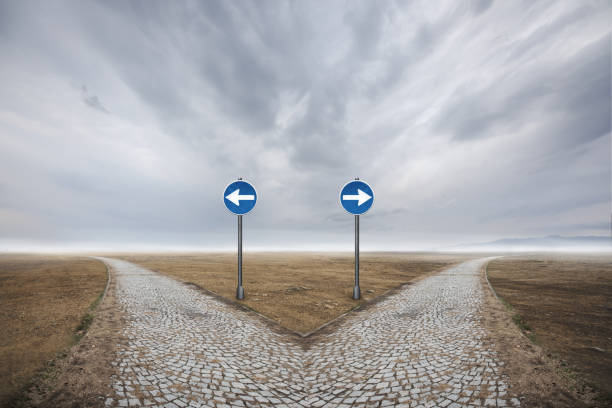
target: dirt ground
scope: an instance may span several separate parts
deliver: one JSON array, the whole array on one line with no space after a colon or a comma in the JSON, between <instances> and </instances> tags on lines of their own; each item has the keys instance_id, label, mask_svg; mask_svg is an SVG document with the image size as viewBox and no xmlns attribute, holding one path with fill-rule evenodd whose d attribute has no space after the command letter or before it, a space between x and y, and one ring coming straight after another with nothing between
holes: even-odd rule
<instances>
[{"instance_id":1,"label":"dirt ground","mask_svg":"<svg viewBox=\"0 0 612 408\"><path fill-rule=\"evenodd\" d=\"M488 267L491 283L512 308L510 312L490 291L485 291L485 312L483 319L490 332L490 339L506 363L505 369L510 378L510 392L522 395L522 407L612 407L609 397L611 378L612 324L612 256L531 255L493 260ZM89 258L52 256L4 256L0 257L0 324L5 334L0 341L0 406L47 407L101 407L108 390L115 344L122 341L119 329L123 323L114 295L113 279L106 296L93 314L95 321L83 339L74 345L75 329L106 284L106 270L103 264ZM257 253L244 256L244 281L247 297L242 303L292 330L305 333L360 305L366 306L381 295L407 282L413 282L458 262L480 256L457 254L368 253L361 256L361 282L363 298L359 303L351 299L354 268L352 254L308 253ZM231 301L235 300L236 254L114 254L122 258L208 289ZM23 400L6 399L31 381L35 372L34 382ZM527 336L522 335L513 318L517 320ZM602 392L595 394L589 383Z\"/></svg>"},{"instance_id":2,"label":"dirt ground","mask_svg":"<svg viewBox=\"0 0 612 408\"><path fill-rule=\"evenodd\" d=\"M83 319L92 304L99 298L107 283L107 271L103 263L82 257L22 255L0 255L0 325L2 332L0 339L0 406L12 406L20 403L14 399L31 380L33 375L42 369L46 363L74 342L82 332L75 332L79 326L84 325Z\"/></svg>"},{"instance_id":3,"label":"dirt ground","mask_svg":"<svg viewBox=\"0 0 612 408\"><path fill-rule=\"evenodd\" d=\"M307 333L360 305L372 300L391 289L470 258L470 255L452 254L382 253L366 253L360 255L360 284L363 298L359 301L352 300L352 292L354 284L354 254L340 253L255 253L243 255L243 285L246 295L245 300L240 302L291 330L303 334ZM235 299L237 276L236 254L163 254L159 255L137 254L115 254L111 256L127 260L186 282L190 282L216 293L230 301Z\"/></svg>"},{"instance_id":4,"label":"dirt ground","mask_svg":"<svg viewBox=\"0 0 612 408\"><path fill-rule=\"evenodd\" d=\"M573 396L585 401L591 406L612 406L612 256L552 255L548 254L503 258L492 261L488 267L489 280L500 297L512 306L510 312L505 314L512 317L534 343L526 339L523 345L506 345L505 349L521 348L532 353L532 359L521 364L532 367L532 374L541 371L554 371L557 376L557 383L540 384L540 389L534 388L534 377L528 376L524 385L532 390L532 406L584 406L573 400ZM539 401L557 401L557 404L535 404ZM598 391L598 395L593 395L591 387ZM549 395L544 400L540 397L544 394ZM504 329L497 328L498 334Z\"/></svg>"},{"instance_id":5,"label":"dirt ground","mask_svg":"<svg viewBox=\"0 0 612 408\"><path fill-rule=\"evenodd\" d=\"M66 357L53 360L51 369L48 375L38 377L33 385L26 394L28 398L21 408L61 408L90 407L102 408L106 397L111 393L109 379L118 373L112 364L116 357L116 345L127 340L121 335L121 328L126 324L116 300L115 293L115 280L112 273L107 292L101 302L93 313L94 319L91 327L79 343L72 346L66 353Z\"/></svg>"}]
</instances>

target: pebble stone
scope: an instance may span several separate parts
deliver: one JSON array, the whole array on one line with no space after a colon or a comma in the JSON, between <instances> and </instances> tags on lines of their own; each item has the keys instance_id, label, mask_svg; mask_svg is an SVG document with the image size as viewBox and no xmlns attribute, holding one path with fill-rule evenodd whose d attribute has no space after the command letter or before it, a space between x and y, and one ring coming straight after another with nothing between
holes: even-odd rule
<instances>
[{"instance_id":1,"label":"pebble stone","mask_svg":"<svg viewBox=\"0 0 612 408\"><path fill-rule=\"evenodd\" d=\"M479 279L479 271L486 259L465 262L410 286L378 303L367 310L349 316L332 333L320 336L310 345L301 344L291 335L274 332L262 321L170 278L122 260L100 258L114 269L117 281L117 298L126 320L123 332L125 340L118 348L115 364L117 374L112 379L113 394L104 401L108 407L152 406L159 407L388 407L445 407L520 406L520 401L508 392L508 379L501 374L502 363L486 338L486 332L481 323L483 289Z\"/></svg>"}]
</instances>

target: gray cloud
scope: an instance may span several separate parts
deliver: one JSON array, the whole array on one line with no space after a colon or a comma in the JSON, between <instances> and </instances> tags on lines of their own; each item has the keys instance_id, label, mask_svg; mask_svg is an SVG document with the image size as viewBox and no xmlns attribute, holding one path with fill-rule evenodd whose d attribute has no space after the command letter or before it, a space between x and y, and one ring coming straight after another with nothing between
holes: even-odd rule
<instances>
[{"instance_id":1,"label":"gray cloud","mask_svg":"<svg viewBox=\"0 0 612 408\"><path fill-rule=\"evenodd\" d=\"M303 2L116 2L0 3L0 226L0 242L111 242L219 248L233 246L234 218L222 207L221 192L228 182L240 175L254 182L261 199L245 220L245 237L254 246L351 247L351 219L337 204L340 185L358 175L374 185L376 205L362 220L364 248L415 248L562 231L570 235L601 233L610 218L610 22L612 7L603 0L577 4L546 1L526 4L480 1L434 7L430 3L329 1L325 6Z\"/></svg>"},{"instance_id":2,"label":"gray cloud","mask_svg":"<svg viewBox=\"0 0 612 408\"><path fill-rule=\"evenodd\" d=\"M476 15L480 14L484 12L493 4L493 0L475 0L471 2L473 11L475 15Z\"/></svg>"},{"instance_id":3,"label":"gray cloud","mask_svg":"<svg viewBox=\"0 0 612 408\"><path fill-rule=\"evenodd\" d=\"M93 95L88 92L87 88L84 84L81 89L82 98L85 104L95 109L105 113L109 113L108 109L104 106L96 95Z\"/></svg>"},{"instance_id":4,"label":"gray cloud","mask_svg":"<svg viewBox=\"0 0 612 408\"><path fill-rule=\"evenodd\" d=\"M456 93L446 110L440 112L438 125L441 130L452 132L456 140L468 140L499 135L493 128L501 125L505 126L520 125L524 122L532 120L533 111L542 113L541 121L547 121L546 114L559 114L563 119L556 118L550 125L557 131L555 136L568 142L579 140L585 142L610 133L610 96L611 92L610 63L610 35L606 34L577 52L566 60L559 60L537 73L527 72L518 81L495 83L476 93L470 93L464 89Z\"/></svg>"}]
</instances>

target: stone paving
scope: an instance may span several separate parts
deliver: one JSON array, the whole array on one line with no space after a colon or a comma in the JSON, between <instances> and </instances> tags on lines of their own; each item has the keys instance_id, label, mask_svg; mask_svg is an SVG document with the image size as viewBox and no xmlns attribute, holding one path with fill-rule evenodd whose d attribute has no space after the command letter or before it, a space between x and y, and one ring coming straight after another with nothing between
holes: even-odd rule
<instances>
[{"instance_id":1,"label":"stone paving","mask_svg":"<svg viewBox=\"0 0 612 408\"><path fill-rule=\"evenodd\" d=\"M236 309L179 282L125 261L101 258L114 269L117 280L117 298L127 318L124 334L126 342L120 345L115 364L118 372L112 383L114 393L105 400L106 406L215 407L387 407L441 407L520 406L519 400L507 394L507 379L500 374L501 362L497 359L492 345L485 340L485 330L480 323L483 293L478 273L485 260L469 261L421 281L380 302L367 310L349 316L330 334L318 336L314 343L307 346L293 335L274 332L260 319Z\"/></svg>"}]
</instances>

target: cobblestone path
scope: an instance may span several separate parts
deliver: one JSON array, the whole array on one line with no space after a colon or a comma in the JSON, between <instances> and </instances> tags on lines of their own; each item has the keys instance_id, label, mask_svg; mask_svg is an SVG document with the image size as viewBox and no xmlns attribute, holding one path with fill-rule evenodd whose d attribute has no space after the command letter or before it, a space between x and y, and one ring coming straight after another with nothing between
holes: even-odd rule
<instances>
[{"instance_id":1,"label":"cobblestone path","mask_svg":"<svg viewBox=\"0 0 612 408\"><path fill-rule=\"evenodd\" d=\"M305 347L294 335L275 333L262 321L174 280L125 261L101 258L114 269L117 280L117 298L128 320L124 330L126 342L120 345L116 362L118 373L113 382L114 395L106 399L106 406L222 407L281 406L304 407L376 407L381 406L428 407L519 406L519 400L507 394L507 381L500 373L500 365L480 323L483 289L479 280L479 271L485 260L469 261L423 280L380 302L366 311L355 313L346 319L330 334L319 336L314 344Z\"/></svg>"}]
</instances>

